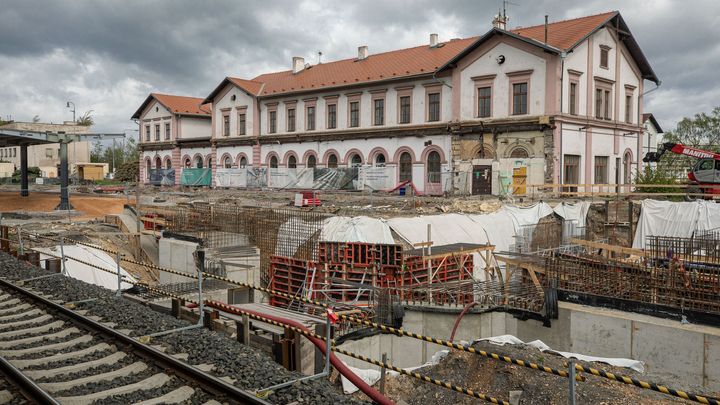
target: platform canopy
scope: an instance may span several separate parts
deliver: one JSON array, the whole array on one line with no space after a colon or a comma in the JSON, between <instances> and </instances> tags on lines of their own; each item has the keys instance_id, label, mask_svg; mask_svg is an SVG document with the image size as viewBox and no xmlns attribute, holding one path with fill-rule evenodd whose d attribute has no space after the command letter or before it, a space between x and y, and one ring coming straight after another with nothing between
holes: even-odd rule
<instances>
[{"instance_id":1,"label":"platform canopy","mask_svg":"<svg viewBox=\"0 0 720 405\"><path fill-rule=\"evenodd\" d=\"M59 210L66 210L73 209L69 202L68 185L68 170L67 145L72 142L102 140L105 139L124 138L125 134L86 133L76 134L61 132L43 131L37 131L18 129L12 129L0 127L0 147L12 147L16 146L20 147L21 196L25 197L29 196L27 146L58 143L60 144L60 166L59 175L61 182Z\"/></svg>"}]
</instances>

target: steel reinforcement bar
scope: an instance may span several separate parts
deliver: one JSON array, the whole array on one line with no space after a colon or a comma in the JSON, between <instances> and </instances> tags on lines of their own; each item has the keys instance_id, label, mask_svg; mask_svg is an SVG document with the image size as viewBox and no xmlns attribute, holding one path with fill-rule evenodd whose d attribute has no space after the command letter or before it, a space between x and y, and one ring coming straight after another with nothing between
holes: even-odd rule
<instances>
[{"instance_id":1,"label":"steel reinforcement bar","mask_svg":"<svg viewBox=\"0 0 720 405\"><path fill-rule=\"evenodd\" d=\"M405 370L401 368L392 365L392 364L379 361L335 347L333 347L332 351L367 362L374 365L382 367L413 377L422 381L430 383L473 397L495 404L510 405L510 403L506 401L482 394L473 390L429 377L415 372Z\"/></svg>"},{"instance_id":2,"label":"steel reinforcement bar","mask_svg":"<svg viewBox=\"0 0 720 405\"><path fill-rule=\"evenodd\" d=\"M622 375L618 375L606 371L580 365L576 363L574 368L578 371L587 373L621 383L659 392L665 394L704 404L715 405L720 405L720 400L713 398L686 392L681 390L674 389L661 385L636 379L637 378Z\"/></svg>"}]
</instances>

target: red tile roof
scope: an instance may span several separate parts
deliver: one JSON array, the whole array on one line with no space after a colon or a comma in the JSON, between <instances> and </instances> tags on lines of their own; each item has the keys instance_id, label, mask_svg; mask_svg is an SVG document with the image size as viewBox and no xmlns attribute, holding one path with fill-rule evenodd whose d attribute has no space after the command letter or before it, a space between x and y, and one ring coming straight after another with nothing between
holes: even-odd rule
<instances>
[{"instance_id":1,"label":"red tile roof","mask_svg":"<svg viewBox=\"0 0 720 405\"><path fill-rule=\"evenodd\" d=\"M211 113L209 104L200 104L203 102L203 98L170 95L155 93L151 93L151 96L158 100L159 102L173 113L177 114L200 115L210 115Z\"/></svg>"},{"instance_id":2,"label":"red tile roof","mask_svg":"<svg viewBox=\"0 0 720 405\"><path fill-rule=\"evenodd\" d=\"M565 51L569 50L591 33L618 13L617 10L605 13L554 22L548 24L548 37L547 44L554 47ZM545 24L535 26L518 28L510 30L515 34L541 42L545 42Z\"/></svg>"},{"instance_id":3,"label":"red tile roof","mask_svg":"<svg viewBox=\"0 0 720 405\"><path fill-rule=\"evenodd\" d=\"M477 39L476 37L462 39L452 40L431 48L427 45L375 54L371 54L365 59L359 61L355 58L346 59L332 62L313 65L295 74L291 70L273 73L263 74L253 79L251 83L265 83L258 95L264 96L317 89L351 85L357 83L363 83L432 73Z\"/></svg>"},{"instance_id":4,"label":"red tile roof","mask_svg":"<svg viewBox=\"0 0 720 405\"><path fill-rule=\"evenodd\" d=\"M262 88L264 83L252 80L248 80L232 77L227 77L227 81L228 80L249 93L253 95L258 95Z\"/></svg>"}]
</instances>

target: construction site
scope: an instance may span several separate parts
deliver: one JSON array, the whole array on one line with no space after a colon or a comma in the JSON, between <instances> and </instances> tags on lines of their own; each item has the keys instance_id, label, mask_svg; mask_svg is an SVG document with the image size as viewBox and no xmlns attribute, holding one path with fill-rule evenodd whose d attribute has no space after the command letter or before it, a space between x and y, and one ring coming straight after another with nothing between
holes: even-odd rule
<instances>
[{"instance_id":1,"label":"construction site","mask_svg":"<svg viewBox=\"0 0 720 405\"><path fill-rule=\"evenodd\" d=\"M232 343L254 347L297 376L286 386L323 378L325 334L332 340L333 360L345 365L328 374L336 392L361 401L382 402L369 391L395 403L531 403L566 403L571 394L582 403L660 403L682 401L717 403L720 377L713 366L720 355L720 208L712 201L674 202L618 196L571 198L547 193L521 202L471 197L446 198L334 192L315 193L313 206L293 208L294 192L185 189L142 187L125 194L101 196L76 191L69 193L74 210L54 212L40 203L20 207L12 201L25 199L10 190L0 193L3 210L0 239L2 251L50 272L100 286L144 307L225 335ZM30 201L58 200L48 187L44 192L31 192ZM284 390L280 387L245 387L259 397ZM155 335L190 333L154 330L135 337L152 343Z\"/></svg>"}]
</instances>

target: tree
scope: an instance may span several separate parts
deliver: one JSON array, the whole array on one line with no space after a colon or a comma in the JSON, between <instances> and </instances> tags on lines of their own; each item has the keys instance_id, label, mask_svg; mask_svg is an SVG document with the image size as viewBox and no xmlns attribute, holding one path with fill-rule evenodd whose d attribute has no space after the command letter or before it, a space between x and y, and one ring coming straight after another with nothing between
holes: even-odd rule
<instances>
[{"instance_id":1,"label":"tree","mask_svg":"<svg viewBox=\"0 0 720 405\"><path fill-rule=\"evenodd\" d=\"M92 114L93 110L88 110L90 111L87 111L76 120L76 125L85 126L92 126L94 123L94 119L91 114Z\"/></svg>"},{"instance_id":2,"label":"tree","mask_svg":"<svg viewBox=\"0 0 720 405\"><path fill-rule=\"evenodd\" d=\"M133 161L127 161L118 167L117 171L115 173L115 180L122 181L134 182L138 181L139 175L139 161L135 160Z\"/></svg>"},{"instance_id":3,"label":"tree","mask_svg":"<svg viewBox=\"0 0 720 405\"><path fill-rule=\"evenodd\" d=\"M93 163L105 162L104 158L103 147L100 141L95 141L93 144L93 148L90 155L90 161Z\"/></svg>"},{"instance_id":4,"label":"tree","mask_svg":"<svg viewBox=\"0 0 720 405\"><path fill-rule=\"evenodd\" d=\"M134 138L129 138L125 143L124 158L124 162L128 162L133 161L138 162L140 156L138 147L137 142Z\"/></svg>"},{"instance_id":5,"label":"tree","mask_svg":"<svg viewBox=\"0 0 720 405\"><path fill-rule=\"evenodd\" d=\"M720 107L715 107L709 114L704 112L696 114L691 118L685 117L678 123L673 131L666 132L663 136L664 142L668 142L677 143L705 150L714 151L720 151ZM668 152L662 158L657 166L657 170L666 172L667 176L678 178L686 178L686 172L690 168L697 162L697 159Z\"/></svg>"}]
</instances>

